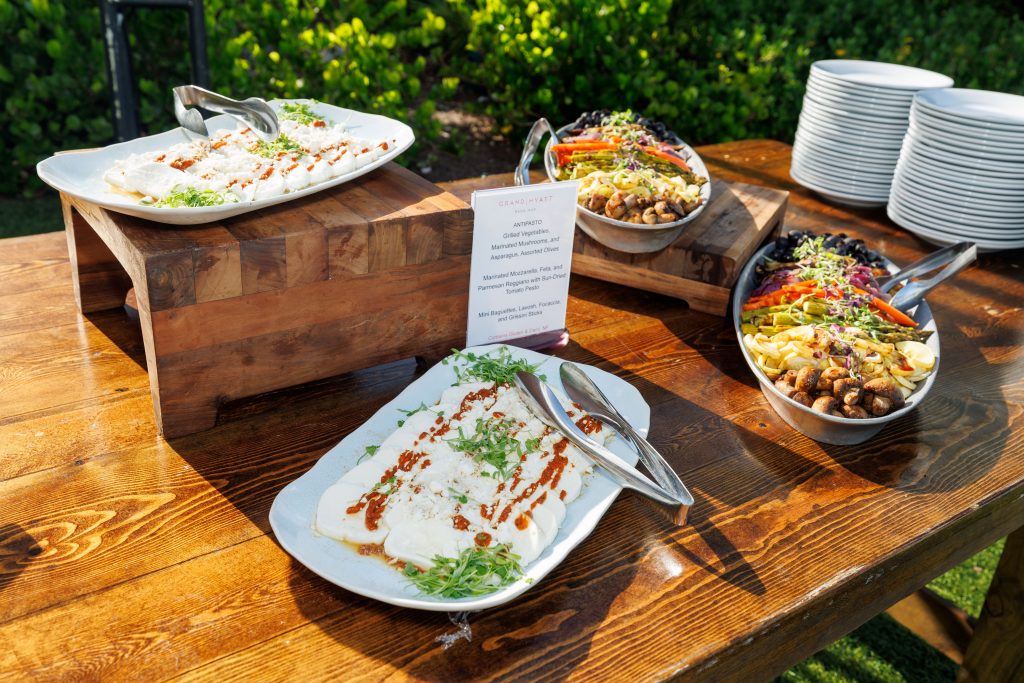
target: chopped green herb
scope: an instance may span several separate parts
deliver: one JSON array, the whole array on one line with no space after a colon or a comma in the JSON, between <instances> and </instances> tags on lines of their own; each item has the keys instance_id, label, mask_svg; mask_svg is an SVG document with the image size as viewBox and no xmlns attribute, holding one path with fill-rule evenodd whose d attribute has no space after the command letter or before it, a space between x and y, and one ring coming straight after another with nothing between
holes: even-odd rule
<instances>
[{"instance_id":1,"label":"chopped green herb","mask_svg":"<svg viewBox=\"0 0 1024 683\"><path fill-rule=\"evenodd\" d=\"M280 134L277 139L271 142L267 142L263 140L258 140L253 151L254 153L267 158L274 158L281 154L303 151L301 145L296 141L284 134Z\"/></svg>"},{"instance_id":2,"label":"chopped green herb","mask_svg":"<svg viewBox=\"0 0 1024 683\"><path fill-rule=\"evenodd\" d=\"M497 478L508 479L519 464L522 455L536 450L540 443L539 439L529 439L525 442L521 442L512 434L519 429L518 422L510 418L499 419L495 418L486 419L478 418L473 435L467 436L462 427L458 428L459 437L446 441L454 450L464 452L473 457L476 462L485 462L493 467L496 471ZM493 476L489 473L482 472L482 476Z\"/></svg>"},{"instance_id":3,"label":"chopped green herb","mask_svg":"<svg viewBox=\"0 0 1024 683\"><path fill-rule=\"evenodd\" d=\"M467 380L477 380L502 384L512 384L518 371L536 372L540 364L532 365L521 359L514 359L508 346L501 346L497 351L497 357L493 356L494 351L487 354L477 354L473 352L463 352L453 349L453 354L442 360L442 365L454 361L463 361L465 365L454 364L453 368L457 379L456 385ZM541 374L541 380L546 378Z\"/></svg>"},{"instance_id":4,"label":"chopped green herb","mask_svg":"<svg viewBox=\"0 0 1024 683\"><path fill-rule=\"evenodd\" d=\"M514 582L522 576L519 556L513 553L508 545L500 544L493 547L473 547L462 551L458 558L434 556L433 567L423 572L410 563L406 563L404 573L422 594L454 599L488 594Z\"/></svg>"},{"instance_id":5,"label":"chopped green herb","mask_svg":"<svg viewBox=\"0 0 1024 683\"><path fill-rule=\"evenodd\" d=\"M383 486L388 485L389 487L387 490L382 492L384 496L389 496L398 488L397 483L397 479L395 475L392 475L383 481L377 483L372 487L371 491L379 491Z\"/></svg>"},{"instance_id":6,"label":"chopped green herb","mask_svg":"<svg viewBox=\"0 0 1024 683\"><path fill-rule=\"evenodd\" d=\"M193 187L175 189L163 199L155 201L142 200L140 203L151 206L163 208L203 207L218 206L227 203L236 203L240 200L232 191L199 190Z\"/></svg>"},{"instance_id":7,"label":"chopped green herb","mask_svg":"<svg viewBox=\"0 0 1024 683\"><path fill-rule=\"evenodd\" d=\"M451 493L453 498L462 504L468 504L469 500L468 495L459 492L451 488L448 488L449 493Z\"/></svg>"},{"instance_id":8,"label":"chopped green herb","mask_svg":"<svg viewBox=\"0 0 1024 683\"><path fill-rule=\"evenodd\" d=\"M278 119L290 120L305 125L310 125L317 121L325 121L325 118L313 112L307 103L286 103L282 104L281 110L278 114Z\"/></svg>"},{"instance_id":9,"label":"chopped green herb","mask_svg":"<svg viewBox=\"0 0 1024 683\"><path fill-rule=\"evenodd\" d=\"M367 458L371 457L380 449L380 445L370 445L365 448L364 452L357 460L357 465L363 461Z\"/></svg>"}]
</instances>

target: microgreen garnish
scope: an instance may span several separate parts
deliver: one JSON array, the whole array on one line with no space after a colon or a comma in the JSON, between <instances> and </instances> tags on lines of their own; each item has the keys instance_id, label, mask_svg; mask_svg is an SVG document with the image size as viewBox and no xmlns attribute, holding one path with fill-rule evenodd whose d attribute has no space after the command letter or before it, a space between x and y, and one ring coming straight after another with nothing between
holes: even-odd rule
<instances>
[{"instance_id":1,"label":"microgreen garnish","mask_svg":"<svg viewBox=\"0 0 1024 683\"><path fill-rule=\"evenodd\" d=\"M433 566L425 571L420 570L410 563L406 563L404 573L422 594L454 599L488 594L516 581L522 574L519 556L513 553L508 545L501 544L491 547L475 547L464 549L457 558L434 556Z\"/></svg>"},{"instance_id":2,"label":"microgreen garnish","mask_svg":"<svg viewBox=\"0 0 1024 683\"><path fill-rule=\"evenodd\" d=\"M240 200L232 191L199 190L193 187L176 188L163 199L152 201L142 200L140 204L163 208L201 207L218 206L227 203L236 203Z\"/></svg>"},{"instance_id":3,"label":"microgreen garnish","mask_svg":"<svg viewBox=\"0 0 1024 683\"><path fill-rule=\"evenodd\" d=\"M452 488L448 488L449 493L451 494L453 499L457 500L460 504L468 504L469 500L468 495L464 493L460 493Z\"/></svg>"},{"instance_id":4,"label":"microgreen garnish","mask_svg":"<svg viewBox=\"0 0 1024 683\"><path fill-rule=\"evenodd\" d=\"M473 457L476 462L484 462L495 468L497 477L503 480L509 478L524 454L537 450L540 440L531 438L522 443L512 434L519 429L518 423L510 418L493 418L487 419L477 418L473 435L467 436L462 427L458 428L458 437L446 441L454 450L464 452ZM481 472L486 477L492 474Z\"/></svg>"},{"instance_id":5,"label":"microgreen garnish","mask_svg":"<svg viewBox=\"0 0 1024 683\"><path fill-rule=\"evenodd\" d=\"M357 460L357 464L372 456L380 449L380 445L366 445L363 455L362 453Z\"/></svg>"},{"instance_id":6,"label":"microgreen garnish","mask_svg":"<svg viewBox=\"0 0 1024 683\"><path fill-rule=\"evenodd\" d=\"M371 491L378 491L386 485L389 485L388 489L382 492L382 495L389 496L398 488L396 483L397 479L395 475L392 475L383 481L379 482L372 487Z\"/></svg>"},{"instance_id":7,"label":"microgreen garnish","mask_svg":"<svg viewBox=\"0 0 1024 683\"><path fill-rule=\"evenodd\" d=\"M497 357L493 356L494 351L487 354L477 354L473 352L463 352L453 349L452 355L442 360L442 364L446 365L450 362L461 361L466 365L453 364L453 368L457 379L456 385L469 380L476 380L501 384L513 384L517 372L522 371L534 373L538 368L540 364L531 364L524 360L514 358L508 346L502 346L497 349ZM542 380L546 379L543 375L539 375Z\"/></svg>"},{"instance_id":8,"label":"microgreen garnish","mask_svg":"<svg viewBox=\"0 0 1024 683\"><path fill-rule=\"evenodd\" d=\"M309 105L305 103L285 103L281 105L281 110L278 114L278 119L290 120L305 125L309 125L317 121L325 121L325 118L313 112Z\"/></svg>"},{"instance_id":9,"label":"microgreen garnish","mask_svg":"<svg viewBox=\"0 0 1024 683\"><path fill-rule=\"evenodd\" d=\"M267 158L274 158L281 154L285 154L295 152L302 152L302 146L296 141L284 134L280 134L273 142L267 142L263 140L258 140L253 151L254 153Z\"/></svg>"}]
</instances>

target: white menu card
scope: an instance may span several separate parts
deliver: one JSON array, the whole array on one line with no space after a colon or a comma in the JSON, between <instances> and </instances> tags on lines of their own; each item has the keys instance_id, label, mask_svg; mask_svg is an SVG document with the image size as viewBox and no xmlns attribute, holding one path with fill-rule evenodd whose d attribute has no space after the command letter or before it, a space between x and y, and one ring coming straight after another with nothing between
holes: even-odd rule
<instances>
[{"instance_id":1,"label":"white menu card","mask_svg":"<svg viewBox=\"0 0 1024 683\"><path fill-rule=\"evenodd\" d=\"M471 346L512 340L564 329L576 212L577 180L473 192L472 205L475 212L470 282L467 345Z\"/></svg>"}]
</instances>

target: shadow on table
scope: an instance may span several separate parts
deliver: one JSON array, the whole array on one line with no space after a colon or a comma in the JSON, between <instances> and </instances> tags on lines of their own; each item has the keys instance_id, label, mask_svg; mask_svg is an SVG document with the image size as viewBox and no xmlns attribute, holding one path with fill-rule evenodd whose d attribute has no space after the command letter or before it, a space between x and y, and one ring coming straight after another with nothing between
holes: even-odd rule
<instances>
[{"instance_id":1,"label":"shadow on table","mask_svg":"<svg viewBox=\"0 0 1024 683\"><path fill-rule=\"evenodd\" d=\"M91 323L127 356L142 368L146 369L145 349L138 318L137 312L127 306L121 309L113 309L83 314L85 318Z\"/></svg>"}]
</instances>

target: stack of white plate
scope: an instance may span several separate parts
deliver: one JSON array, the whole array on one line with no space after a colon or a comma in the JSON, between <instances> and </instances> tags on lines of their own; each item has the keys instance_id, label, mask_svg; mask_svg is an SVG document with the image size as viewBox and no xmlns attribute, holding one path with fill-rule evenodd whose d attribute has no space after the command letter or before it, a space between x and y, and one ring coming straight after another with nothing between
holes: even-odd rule
<instances>
[{"instance_id":1,"label":"stack of white plate","mask_svg":"<svg viewBox=\"0 0 1024 683\"><path fill-rule=\"evenodd\" d=\"M910 123L897 167L887 213L896 223L930 242L943 245L969 239L985 250L1024 248L1024 97L1003 93L962 89L946 89L918 93L914 100L910 116Z\"/></svg>"},{"instance_id":2,"label":"stack of white plate","mask_svg":"<svg viewBox=\"0 0 1024 683\"><path fill-rule=\"evenodd\" d=\"M938 73L901 65L855 60L824 60L812 64L794 144L791 175L798 183L838 203L855 206L881 206L887 202L900 149L908 124L908 118L915 93L927 88L946 88L953 84L952 79Z\"/></svg>"}]
</instances>

